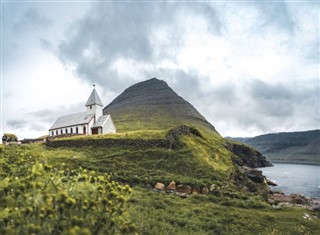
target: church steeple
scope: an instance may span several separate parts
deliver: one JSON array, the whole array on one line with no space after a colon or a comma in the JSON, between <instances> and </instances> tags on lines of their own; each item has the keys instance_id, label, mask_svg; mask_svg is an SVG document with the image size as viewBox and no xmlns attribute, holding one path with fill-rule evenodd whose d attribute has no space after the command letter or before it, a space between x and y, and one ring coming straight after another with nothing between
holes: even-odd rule
<instances>
[{"instance_id":1,"label":"church steeple","mask_svg":"<svg viewBox=\"0 0 320 235\"><path fill-rule=\"evenodd\" d=\"M93 90L88 100L87 101L85 106L95 105L99 105L99 106L103 107L103 105L100 98L97 93L94 87Z\"/></svg>"},{"instance_id":2,"label":"church steeple","mask_svg":"<svg viewBox=\"0 0 320 235\"><path fill-rule=\"evenodd\" d=\"M103 106L102 102L95 89L95 85L93 85L93 89L90 96L89 97L85 105L87 108L87 114L94 114L95 116L96 121L98 117L102 116L102 110Z\"/></svg>"}]
</instances>

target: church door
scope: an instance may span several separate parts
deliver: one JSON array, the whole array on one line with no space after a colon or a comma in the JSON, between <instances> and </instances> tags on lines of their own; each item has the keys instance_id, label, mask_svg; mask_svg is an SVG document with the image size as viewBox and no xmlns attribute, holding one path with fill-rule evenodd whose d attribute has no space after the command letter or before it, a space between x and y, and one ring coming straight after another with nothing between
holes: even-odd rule
<instances>
[{"instance_id":1,"label":"church door","mask_svg":"<svg viewBox=\"0 0 320 235\"><path fill-rule=\"evenodd\" d=\"M83 134L86 135L86 126L84 126L83 129Z\"/></svg>"},{"instance_id":2,"label":"church door","mask_svg":"<svg viewBox=\"0 0 320 235\"><path fill-rule=\"evenodd\" d=\"M98 134L98 130L100 130L98 128L94 128L93 130L92 128L92 134Z\"/></svg>"}]
</instances>

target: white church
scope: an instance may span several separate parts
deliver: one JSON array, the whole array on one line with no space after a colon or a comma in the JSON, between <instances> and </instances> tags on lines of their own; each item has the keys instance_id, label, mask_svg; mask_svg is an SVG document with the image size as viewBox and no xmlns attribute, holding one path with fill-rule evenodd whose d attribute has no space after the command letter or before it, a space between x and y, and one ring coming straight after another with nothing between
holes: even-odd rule
<instances>
[{"instance_id":1,"label":"white church","mask_svg":"<svg viewBox=\"0 0 320 235\"><path fill-rule=\"evenodd\" d=\"M49 130L49 136L54 137L64 135L73 135L79 134L86 135L101 134L116 133L116 128L110 115L103 115L103 105L95 89L95 87L85 105L86 107L86 112L77 113L64 116L58 118Z\"/></svg>"}]
</instances>

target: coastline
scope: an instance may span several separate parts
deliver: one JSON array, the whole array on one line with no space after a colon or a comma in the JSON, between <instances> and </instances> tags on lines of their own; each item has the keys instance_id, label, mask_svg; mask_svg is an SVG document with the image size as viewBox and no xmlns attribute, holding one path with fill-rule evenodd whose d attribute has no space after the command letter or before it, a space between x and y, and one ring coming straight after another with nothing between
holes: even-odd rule
<instances>
[{"instance_id":1,"label":"coastline","mask_svg":"<svg viewBox=\"0 0 320 235\"><path fill-rule=\"evenodd\" d=\"M273 164L275 163L278 164L278 163L285 164L296 164L311 165L320 166L320 162L318 163L311 162L307 162L291 161L281 161L283 160L275 161L273 160L271 161L267 159L269 161Z\"/></svg>"},{"instance_id":2,"label":"coastline","mask_svg":"<svg viewBox=\"0 0 320 235\"><path fill-rule=\"evenodd\" d=\"M320 211L320 198L312 197L307 197L301 194L286 194L282 191L276 191L270 190L268 194L267 202L271 205L276 208L287 207L302 207L311 211Z\"/></svg>"}]
</instances>

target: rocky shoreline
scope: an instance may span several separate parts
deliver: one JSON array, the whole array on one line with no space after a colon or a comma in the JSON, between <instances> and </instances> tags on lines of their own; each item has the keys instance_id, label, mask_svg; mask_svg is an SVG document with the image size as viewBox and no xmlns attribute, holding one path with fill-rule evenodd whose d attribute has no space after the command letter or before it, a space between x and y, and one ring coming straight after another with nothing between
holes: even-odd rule
<instances>
[{"instance_id":1,"label":"rocky shoreline","mask_svg":"<svg viewBox=\"0 0 320 235\"><path fill-rule=\"evenodd\" d=\"M320 198L310 198L303 196L305 195L297 194L288 194L288 195L281 191L274 191L270 190L268 194L268 200L267 198L268 203L275 207L275 208L288 207L302 207L310 210L316 212L320 212Z\"/></svg>"},{"instance_id":2,"label":"rocky shoreline","mask_svg":"<svg viewBox=\"0 0 320 235\"><path fill-rule=\"evenodd\" d=\"M275 208L292 207L301 207L307 209L311 211L320 213L320 198L308 198L303 195L299 194L286 194L281 191L274 191L270 190L267 195L267 202ZM192 187L188 185L176 185L175 181L171 181L166 187L164 183L158 182L150 189L159 192L173 193L183 198L188 197L188 195L192 195L199 194L205 195L213 191L213 187ZM264 177L264 181L265 179L269 185L274 183Z\"/></svg>"}]
</instances>

